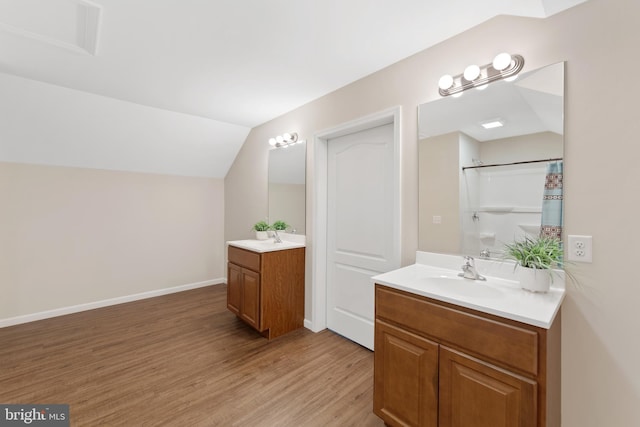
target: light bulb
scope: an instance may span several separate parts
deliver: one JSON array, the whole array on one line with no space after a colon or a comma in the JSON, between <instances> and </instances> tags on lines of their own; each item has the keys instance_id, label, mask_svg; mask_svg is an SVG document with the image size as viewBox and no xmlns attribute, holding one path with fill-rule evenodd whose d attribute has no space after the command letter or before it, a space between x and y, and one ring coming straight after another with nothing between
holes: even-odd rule
<instances>
[{"instance_id":1,"label":"light bulb","mask_svg":"<svg viewBox=\"0 0 640 427\"><path fill-rule=\"evenodd\" d=\"M480 75L480 67L476 65L471 65L467 67L466 68L463 74L464 78L468 81L473 81L477 79Z\"/></svg>"},{"instance_id":2,"label":"light bulb","mask_svg":"<svg viewBox=\"0 0 640 427\"><path fill-rule=\"evenodd\" d=\"M505 70L507 68L511 65L512 59L511 55L508 53L503 53L505 52L498 54L494 59L492 64L493 68L499 71Z\"/></svg>"},{"instance_id":3,"label":"light bulb","mask_svg":"<svg viewBox=\"0 0 640 427\"><path fill-rule=\"evenodd\" d=\"M291 141L292 138L291 134L287 133L284 133L283 136L283 140L288 142Z\"/></svg>"},{"instance_id":4,"label":"light bulb","mask_svg":"<svg viewBox=\"0 0 640 427\"><path fill-rule=\"evenodd\" d=\"M277 142L275 138L271 138L269 139L269 143L271 146L275 146Z\"/></svg>"},{"instance_id":5,"label":"light bulb","mask_svg":"<svg viewBox=\"0 0 640 427\"><path fill-rule=\"evenodd\" d=\"M278 144L282 144L284 142L284 138L282 136L278 135L276 138L276 140Z\"/></svg>"},{"instance_id":6,"label":"light bulb","mask_svg":"<svg viewBox=\"0 0 640 427\"><path fill-rule=\"evenodd\" d=\"M447 74L444 74L439 80L439 84L438 82L439 87L443 90L446 90L452 87L454 81L452 76Z\"/></svg>"}]
</instances>

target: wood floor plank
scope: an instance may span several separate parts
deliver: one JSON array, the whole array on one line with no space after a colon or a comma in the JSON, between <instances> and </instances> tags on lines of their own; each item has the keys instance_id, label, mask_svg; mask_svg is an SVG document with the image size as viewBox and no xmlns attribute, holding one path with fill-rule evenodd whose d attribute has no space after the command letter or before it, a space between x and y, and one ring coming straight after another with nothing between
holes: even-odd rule
<instances>
[{"instance_id":1,"label":"wood floor plank","mask_svg":"<svg viewBox=\"0 0 640 427\"><path fill-rule=\"evenodd\" d=\"M373 353L366 349L329 331L315 333L302 329L269 341L240 321L226 309L226 285L213 286L0 329L0 403L69 403L72 426L292 426L384 426L383 422L372 413L373 385Z\"/></svg>"}]
</instances>

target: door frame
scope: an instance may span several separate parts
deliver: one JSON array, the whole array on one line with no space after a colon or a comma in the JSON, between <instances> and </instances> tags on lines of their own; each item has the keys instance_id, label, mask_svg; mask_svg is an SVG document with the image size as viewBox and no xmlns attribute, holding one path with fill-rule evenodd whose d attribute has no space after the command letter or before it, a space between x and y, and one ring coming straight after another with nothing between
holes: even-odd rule
<instances>
[{"instance_id":1,"label":"door frame","mask_svg":"<svg viewBox=\"0 0 640 427\"><path fill-rule=\"evenodd\" d=\"M313 204L311 220L311 235L312 239L311 256L312 260L311 283L311 321L306 326L316 333L327 328L327 300L326 296L327 278L327 215L328 205L327 201L328 187L327 183L328 175L327 171L328 163L328 140L338 137L387 124L393 124L394 159L393 164L393 235L392 264L399 269L401 261L401 195L400 191L401 177L400 170L401 146L401 106L397 106L359 118L325 130L317 132L314 136L314 157Z\"/></svg>"}]
</instances>

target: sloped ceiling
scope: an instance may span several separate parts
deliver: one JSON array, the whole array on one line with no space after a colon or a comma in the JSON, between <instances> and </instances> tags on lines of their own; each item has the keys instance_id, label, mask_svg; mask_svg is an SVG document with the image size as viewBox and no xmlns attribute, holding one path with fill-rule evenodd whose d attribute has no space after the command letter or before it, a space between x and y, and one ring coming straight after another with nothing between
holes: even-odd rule
<instances>
[{"instance_id":1,"label":"sloped ceiling","mask_svg":"<svg viewBox=\"0 0 640 427\"><path fill-rule=\"evenodd\" d=\"M446 134L452 132L463 132L478 141L488 141L542 132L551 132L563 135L563 125L564 63L558 63L520 74L517 80L510 82L502 80L493 83L483 91L472 90L466 92L461 98L451 97L442 98L419 106L418 121L420 139ZM503 127L484 129L482 123L498 119L504 123Z\"/></svg>"},{"instance_id":2,"label":"sloped ceiling","mask_svg":"<svg viewBox=\"0 0 640 427\"><path fill-rule=\"evenodd\" d=\"M210 134L211 144L229 144L238 149L228 150L231 161L224 162L212 176L223 176L244 140L249 129L500 14L543 18L587 0L405 0L398 2L383 0L91 0L0 0L0 72L96 95L214 121L218 124L246 129L241 135Z\"/></svg>"}]
</instances>

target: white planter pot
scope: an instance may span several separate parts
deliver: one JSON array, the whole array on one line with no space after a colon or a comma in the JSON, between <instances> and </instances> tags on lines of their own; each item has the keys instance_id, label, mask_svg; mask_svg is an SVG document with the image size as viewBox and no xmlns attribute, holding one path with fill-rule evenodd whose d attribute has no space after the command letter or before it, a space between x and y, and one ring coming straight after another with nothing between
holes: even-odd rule
<instances>
[{"instance_id":1,"label":"white planter pot","mask_svg":"<svg viewBox=\"0 0 640 427\"><path fill-rule=\"evenodd\" d=\"M259 240L266 240L270 237L268 237L268 232L266 231L256 231L256 239Z\"/></svg>"},{"instance_id":2,"label":"white planter pot","mask_svg":"<svg viewBox=\"0 0 640 427\"><path fill-rule=\"evenodd\" d=\"M544 269L536 269L519 266L518 265L517 272L521 287L526 290L533 292L539 292L544 293L549 291L551 279L551 271Z\"/></svg>"}]
</instances>

